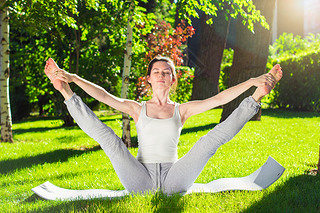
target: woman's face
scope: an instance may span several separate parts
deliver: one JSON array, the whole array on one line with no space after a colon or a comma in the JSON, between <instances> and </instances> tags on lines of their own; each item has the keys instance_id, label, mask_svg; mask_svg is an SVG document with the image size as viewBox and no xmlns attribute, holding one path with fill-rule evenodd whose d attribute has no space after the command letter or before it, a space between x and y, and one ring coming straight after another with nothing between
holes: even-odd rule
<instances>
[{"instance_id":1,"label":"woman's face","mask_svg":"<svg viewBox=\"0 0 320 213\"><path fill-rule=\"evenodd\" d=\"M173 83L175 82L175 78L173 76L171 68L167 62L163 61L158 61L153 64L150 74L147 77L148 82L151 84L152 88L170 88Z\"/></svg>"}]
</instances>

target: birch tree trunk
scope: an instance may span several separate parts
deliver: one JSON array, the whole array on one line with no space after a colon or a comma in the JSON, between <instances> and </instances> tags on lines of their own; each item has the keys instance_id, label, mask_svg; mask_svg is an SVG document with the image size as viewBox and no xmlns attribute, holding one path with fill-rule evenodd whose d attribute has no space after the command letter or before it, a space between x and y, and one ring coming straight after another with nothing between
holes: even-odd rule
<instances>
[{"instance_id":1,"label":"birch tree trunk","mask_svg":"<svg viewBox=\"0 0 320 213\"><path fill-rule=\"evenodd\" d=\"M11 111L10 107L9 90L9 76L10 72L9 67L9 56L10 52L9 47L9 14L7 8L3 8L0 12L1 36L1 48L0 61L1 65L0 82L0 88L1 108L0 106L1 114L1 142L13 142L12 127ZM0 5L1 7L5 4L6 0L1 0Z\"/></svg>"},{"instance_id":2,"label":"birch tree trunk","mask_svg":"<svg viewBox=\"0 0 320 213\"><path fill-rule=\"evenodd\" d=\"M131 62L132 43L133 37L133 33L132 28L130 24L132 17L132 15L129 15L127 29L127 35L126 48L124 56L124 64L122 76L122 81L121 98L126 99L128 98L129 75L130 74ZM122 139L128 148L129 147L131 146L130 122L130 118L128 114L122 113L123 130ZM132 14L131 11L133 8L133 3L131 2L129 13Z\"/></svg>"}]
</instances>

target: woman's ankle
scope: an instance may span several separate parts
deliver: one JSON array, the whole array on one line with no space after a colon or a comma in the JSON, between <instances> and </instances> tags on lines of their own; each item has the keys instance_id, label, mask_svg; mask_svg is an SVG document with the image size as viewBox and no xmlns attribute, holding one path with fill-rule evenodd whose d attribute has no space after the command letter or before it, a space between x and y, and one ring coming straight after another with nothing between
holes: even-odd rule
<instances>
[{"instance_id":1,"label":"woman's ankle","mask_svg":"<svg viewBox=\"0 0 320 213\"><path fill-rule=\"evenodd\" d=\"M71 89L69 85L70 84L68 84L64 82L63 81L63 85L61 90L58 91L62 94L62 95L66 101L68 100L72 97L74 93Z\"/></svg>"},{"instance_id":2,"label":"woman's ankle","mask_svg":"<svg viewBox=\"0 0 320 213\"><path fill-rule=\"evenodd\" d=\"M264 96L264 94L263 96L259 90L259 89L258 87L252 95L252 97L257 103L261 103L261 101Z\"/></svg>"}]
</instances>

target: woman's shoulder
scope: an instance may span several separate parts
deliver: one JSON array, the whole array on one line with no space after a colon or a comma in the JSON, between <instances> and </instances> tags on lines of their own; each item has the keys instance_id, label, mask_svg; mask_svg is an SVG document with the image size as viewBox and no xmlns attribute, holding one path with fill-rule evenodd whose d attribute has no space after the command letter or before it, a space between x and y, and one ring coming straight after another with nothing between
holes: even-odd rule
<instances>
[{"instance_id":1,"label":"woman's shoulder","mask_svg":"<svg viewBox=\"0 0 320 213\"><path fill-rule=\"evenodd\" d=\"M179 104L179 111L181 118L181 119L183 125L185 121L191 116L192 116L193 107L194 108L198 107L197 106L196 103L198 102L196 101L190 101L188 102L187 102Z\"/></svg>"},{"instance_id":2,"label":"woman's shoulder","mask_svg":"<svg viewBox=\"0 0 320 213\"><path fill-rule=\"evenodd\" d=\"M124 112L130 115L135 121L137 121L140 114L141 109L142 107L142 103L139 102L134 100L124 99L126 100L123 100L126 104L128 108L127 107L127 112Z\"/></svg>"},{"instance_id":3,"label":"woman's shoulder","mask_svg":"<svg viewBox=\"0 0 320 213\"><path fill-rule=\"evenodd\" d=\"M146 103L143 101L139 102L137 101L133 101L132 103L134 110L138 109L139 110L140 109L141 111L141 107Z\"/></svg>"}]
</instances>

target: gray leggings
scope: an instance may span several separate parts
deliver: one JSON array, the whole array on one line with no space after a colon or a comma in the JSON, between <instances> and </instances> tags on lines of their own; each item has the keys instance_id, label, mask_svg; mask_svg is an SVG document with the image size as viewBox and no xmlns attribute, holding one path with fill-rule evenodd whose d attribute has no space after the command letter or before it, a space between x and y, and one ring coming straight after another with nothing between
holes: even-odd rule
<instances>
[{"instance_id":1,"label":"gray leggings","mask_svg":"<svg viewBox=\"0 0 320 213\"><path fill-rule=\"evenodd\" d=\"M110 159L113 166L123 186L130 192L140 192L153 191L159 189L168 194L178 193L187 191L192 185L205 166L207 162L214 154L219 147L229 141L238 133L248 120L250 120L257 112L260 106L252 97L245 98L239 106L225 121L217 125L204 136L199 139L188 153L175 163L152 163L144 164L138 161L128 150L120 138L116 135L112 129L101 122L98 118L83 102L80 97L74 94L70 99L65 102L70 113L81 129L89 136L99 143L106 154Z\"/></svg>"}]
</instances>

